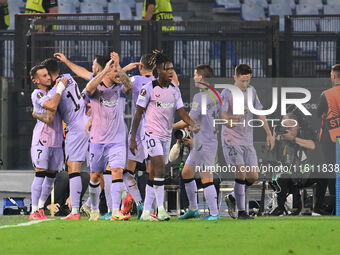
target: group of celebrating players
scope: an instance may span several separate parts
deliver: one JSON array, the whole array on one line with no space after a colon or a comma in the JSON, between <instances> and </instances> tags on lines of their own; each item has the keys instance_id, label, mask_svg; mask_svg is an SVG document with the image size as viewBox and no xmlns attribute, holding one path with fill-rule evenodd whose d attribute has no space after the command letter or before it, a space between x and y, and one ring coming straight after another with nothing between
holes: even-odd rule
<instances>
[{"instance_id":1,"label":"group of celebrating players","mask_svg":"<svg viewBox=\"0 0 340 255\"><path fill-rule=\"evenodd\" d=\"M215 164L218 142L214 119L221 118L231 121L252 120L252 113L248 111L247 91L251 89L253 106L257 109L263 109L254 87L249 85L252 71L248 65L240 64L235 69L235 85L242 90L245 100L245 112L241 115L233 115L233 99L231 91L225 88L221 93L212 94L207 91L209 78L213 78L213 69L208 65L198 65L194 71L194 84L201 90L193 98L192 106L189 114L185 112L177 77L172 62L163 52L156 50L149 54L143 55L139 63L132 63L121 69L119 62L119 55L113 51L109 57L98 55L93 62L91 72L71 62L61 53L55 53L53 58L46 59L39 65L33 67L30 72L31 81L38 87L32 92L33 116L37 121L33 134L31 152L32 162L36 171L32 186L32 212L29 220L41 220L46 218L43 208L44 204L51 192L57 171L62 171L65 156L70 182L70 196L72 211L63 220L80 219L80 195L82 189L80 175L83 162L87 161L90 169L89 198L81 209L87 212L91 221L95 221L101 218L115 220L127 220L130 216L120 212L121 194L125 187L136 203L138 219L145 221L162 221L171 219L164 207L164 192L165 166L168 161L172 131L178 129L188 127L193 131L194 144L182 172L189 203L189 210L178 219L200 218L197 202L197 187L193 175L198 171L202 180L205 197L210 213L202 219L211 220L220 219L217 203L217 193L213 182L212 171L204 171ZM245 211L245 190L258 179L257 157L253 144L253 133L251 127L223 125L221 134L224 154L226 163L236 167L234 192L228 195L226 200L230 217L242 219L252 219ZM149 177L143 201L134 176L134 172L138 163L145 163ZM78 76L88 81L84 90L80 92L77 84L70 74L60 74L57 59L64 63ZM132 107L133 121L128 135L124 117L126 98L132 92ZM99 212L100 178L104 178L105 194L109 212L103 216ZM268 144L273 149L274 139L264 116L257 116L263 121ZM129 78L126 72L138 66L140 74ZM63 137L63 120L68 130L65 139L65 154L62 149ZM243 171L241 166L253 166L253 171ZM175 111L182 120L174 124ZM215 103L221 95L223 105ZM156 69L157 78L152 75Z\"/></svg>"}]
</instances>

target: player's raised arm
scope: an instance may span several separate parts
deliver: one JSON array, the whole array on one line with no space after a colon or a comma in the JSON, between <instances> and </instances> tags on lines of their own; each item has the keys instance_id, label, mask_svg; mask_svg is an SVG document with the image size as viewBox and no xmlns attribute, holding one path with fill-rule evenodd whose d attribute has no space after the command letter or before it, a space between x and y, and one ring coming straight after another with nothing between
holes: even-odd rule
<instances>
[{"instance_id":1,"label":"player's raised arm","mask_svg":"<svg viewBox=\"0 0 340 255\"><path fill-rule=\"evenodd\" d=\"M111 59L106 65L103 71L102 71L91 80L86 86L86 92L89 96L93 95L93 94L96 90L98 86L102 81L106 74L107 74L112 70L113 66L113 60Z\"/></svg>"},{"instance_id":2,"label":"player's raised arm","mask_svg":"<svg viewBox=\"0 0 340 255\"><path fill-rule=\"evenodd\" d=\"M58 106L60 101L61 95L66 88L68 83L68 81L66 77L59 79L56 82L56 91L54 96L50 99L42 103L43 108L44 108L47 110L55 112Z\"/></svg>"},{"instance_id":3,"label":"player's raised arm","mask_svg":"<svg viewBox=\"0 0 340 255\"><path fill-rule=\"evenodd\" d=\"M53 122L54 118L54 113L56 113L48 110L46 110L45 113L40 114L36 113L35 108L34 110L33 108L32 117L37 119L43 122L48 124Z\"/></svg>"},{"instance_id":4,"label":"player's raised arm","mask_svg":"<svg viewBox=\"0 0 340 255\"><path fill-rule=\"evenodd\" d=\"M142 106L137 105L136 110L133 121L132 126L131 133L130 146L130 150L133 155L135 155L135 151L137 150L136 135L140 122L141 119L144 112L145 108L141 107Z\"/></svg>"},{"instance_id":5,"label":"player's raised arm","mask_svg":"<svg viewBox=\"0 0 340 255\"><path fill-rule=\"evenodd\" d=\"M126 72L138 67L139 66L142 64L139 62L134 62L132 63L131 63L122 68L123 71Z\"/></svg>"},{"instance_id":6,"label":"player's raised arm","mask_svg":"<svg viewBox=\"0 0 340 255\"><path fill-rule=\"evenodd\" d=\"M118 53L115 52L111 52L110 56L114 63L115 67L118 71L118 74L120 79L123 84L122 89L123 93L126 94L130 93L130 92L132 88L132 84L130 79L123 69L121 67L119 63L119 57Z\"/></svg>"},{"instance_id":7,"label":"player's raised arm","mask_svg":"<svg viewBox=\"0 0 340 255\"><path fill-rule=\"evenodd\" d=\"M93 74L83 67L79 66L67 59L65 55L61 53L55 53L54 56L55 57L62 62L69 68L78 76L88 81L92 80L91 79L91 74Z\"/></svg>"}]
</instances>

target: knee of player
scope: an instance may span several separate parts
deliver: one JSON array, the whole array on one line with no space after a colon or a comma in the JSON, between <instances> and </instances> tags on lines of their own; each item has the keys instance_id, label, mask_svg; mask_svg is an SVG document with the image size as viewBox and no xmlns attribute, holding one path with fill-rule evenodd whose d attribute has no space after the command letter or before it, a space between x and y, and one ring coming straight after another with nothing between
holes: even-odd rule
<instances>
[{"instance_id":1,"label":"knee of player","mask_svg":"<svg viewBox=\"0 0 340 255\"><path fill-rule=\"evenodd\" d=\"M90 180L91 182L95 182L96 183L100 181L101 174L98 172L92 172L90 176Z\"/></svg>"}]
</instances>

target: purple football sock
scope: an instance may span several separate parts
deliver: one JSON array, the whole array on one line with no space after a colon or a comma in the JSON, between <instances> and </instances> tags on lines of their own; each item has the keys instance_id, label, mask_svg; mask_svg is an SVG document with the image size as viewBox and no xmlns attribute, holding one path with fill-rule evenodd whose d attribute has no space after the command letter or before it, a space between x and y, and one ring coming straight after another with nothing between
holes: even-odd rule
<instances>
[{"instance_id":1,"label":"purple football sock","mask_svg":"<svg viewBox=\"0 0 340 255\"><path fill-rule=\"evenodd\" d=\"M193 179L184 179L186 193L189 201L189 208L190 210L194 210L198 209L197 198L197 188L196 181Z\"/></svg>"},{"instance_id":2,"label":"purple football sock","mask_svg":"<svg viewBox=\"0 0 340 255\"><path fill-rule=\"evenodd\" d=\"M238 211L245 211L245 185L243 180L235 180L234 192L235 196L236 203Z\"/></svg>"},{"instance_id":3,"label":"purple football sock","mask_svg":"<svg viewBox=\"0 0 340 255\"><path fill-rule=\"evenodd\" d=\"M80 203L80 199L82 188L82 184L81 180L80 173L73 173L69 175L70 189L70 194L72 210L74 211L78 211L79 209Z\"/></svg>"},{"instance_id":4,"label":"purple football sock","mask_svg":"<svg viewBox=\"0 0 340 255\"><path fill-rule=\"evenodd\" d=\"M107 173L109 174L103 174L104 180L104 190L106 201L107 206L110 211L112 210L112 198L111 194L112 178L111 172Z\"/></svg>"},{"instance_id":5,"label":"purple football sock","mask_svg":"<svg viewBox=\"0 0 340 255\"><path fill-rule=\"evenodd\" d=\"M156 200L157 204L157 208L158 207L164 206L164 178L154 178L154 186L153 184Z\"/></svg>"},{"instance_id":6,"label":"purple football sock","mask_svg":"<svg viewBox=\"0 0 340 255\"><path fill-rule=\"evenodd\" d=\"M89 193L91 204L91 210L98 210L99 208L99 204L100 188L100 184L99 182L95 183L91 181L90 180L89 187Z\"/></svg>"},{"instance_id":7,"label":"purple football sock","mask_svg":"<svg viewBox=\"0 0 340 255\"><path fill-rule=\"evenodd\" d=\"M123 175L123 179L124 183L127 188L129 193L131 194L133 198L136 203L137 204L141 203L142 200L140 192L138 188L137 183L133 174L134 173L128 170L125 170Z\"/></svg>"},{"instance_id":8,"label":"purple football sock","mask_svg":"<svg viewBox=\"0 0 340 255\"><path fill-rule=\"evenodd\" d=\"M204 184L203 183L204 189L204 195L207 202L208 207L211 215L215 216L219 214L219 213L217 205L217 193L215 187L212 182Z\"/></svg>"},{"instance_id":9,"label":"purple football sock","mask_svg":"<svg viewBox=\"0 0 340 255\"><path fill-rule=\"evenodd\" d=\"M144 209L144 210L151 211L149 210L153 209L153 203L155 200L155 195L153 185L153 181L151 181L149 180L146 186L145 192Z\"/></svg>"},{"instance_id":10,"label":"purple football sock","mask_svg":"<svg viewBox=\"0 0 340 255\"><path fill-rule=\"evenodd\" d=\"M46 176L42 185L42 188L39 200L39 202L41 209L44 205L42 204L44 204L51 193L51 191L52 191L56 173L50 174L52 173L47 173L47 176Z\"/></svg>"},{"instance_id":11,"label":"purple football sock","mask_svg":"<svg viewBox=\"0 0 340 255\"><path fill-rule=\"evenodd\" d=\"M120 208L121 200L121 196L123 181L122 179L115 179L117 180L112 180L111 188L112 204L112 211L121 209Z\"/></svg>"},{"instance_id":12,"label":"purple football sock","mask_svg":"<svg viewBox=\"0 0 340 255\"><path fill-rule=\"evenodd\" d=\"M32 209L32 212L38 209L38 202L41 194L42 186L43 183L45 178L46 172L36 172L31 188Z\"/></svg>"}]
</instances>

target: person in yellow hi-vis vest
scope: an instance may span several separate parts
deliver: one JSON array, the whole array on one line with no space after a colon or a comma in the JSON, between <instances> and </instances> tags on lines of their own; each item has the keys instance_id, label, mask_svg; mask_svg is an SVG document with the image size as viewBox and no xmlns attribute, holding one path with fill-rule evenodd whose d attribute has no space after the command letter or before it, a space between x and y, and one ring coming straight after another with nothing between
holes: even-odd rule
<instances>
[{"instance_id":1,"label":"person in yellow hi-vis vest","mask_svg":"<svg viewBox=\"0 0 340 255\"><path fill-rule=\"evenodd\" d=\"M56 0L27 0L26 5L25 13L58 13L58 1Z\"/></svg>"},{"instance_id":2,"label":"person in yellow hi-vis vest","mask_svg":"<svg viewBox=\"0 0 340 255\"><path fill-rule=\"evenodd\" d=\"M7 0L0 0L0 30L4 30L8 28L10 24L10 19L9 15L8 2Z\"/></svg>"},{"instance_id":3,"label":"person in yellow hi-vis vest","mask_svg":"<svg viewBox=\"0 0 340 255\"><path fill-rule=\"evenodd\" d=\"M27 0L26 4L25 13L32 13L30 14L39 13L58 13L58 1L56 0ZM44 27L36 26L36 29L40 30L38 31L41 32L45 32L45 28ZM53 29L56 29L55 25L54 27L53 25Z\"/></svg>"},{"instance_id":4,"label":"person in yellow hi-vis vest","mask_svg":"<svg viewBox=\"0 0 340 255\"><path fill-rule=\"evenodd\" d=\"M157 21L162 20L173 20L173 13L171 4L170 0L144 0L144 4L143 13L142 15L144 20L153 20ZM162 26L162 30L165 31L171 31L175 30L174 26Z\"/></svg>"}]
</instances>

